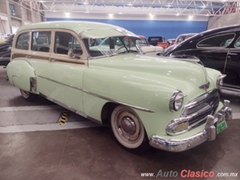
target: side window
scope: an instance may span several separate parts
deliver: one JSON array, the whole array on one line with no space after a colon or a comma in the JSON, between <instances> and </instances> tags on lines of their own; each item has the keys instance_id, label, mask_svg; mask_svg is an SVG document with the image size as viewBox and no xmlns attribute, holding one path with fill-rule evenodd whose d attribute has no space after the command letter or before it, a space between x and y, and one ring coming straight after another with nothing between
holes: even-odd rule
<instances>
[{"instance_id":1,"label":"side window","mask_svg":"<svg viewBox=\"0 0 240 180\"><path fill-rule=\"evenodd\" d=\"M231 43L234 38L235 35L233 34L224 34L222 35L218 35L211 37L205 39L201 41L197 44L197 47L226 47Z\"/></svg>"},{"instance_id":2,"label":"side window","mask_svg":"<svg viewBox=\"0 0 240 180\"><path fill-rule=\"evenodd\" d=\"M72 53L78 55L82 55L82 49L79 43L75 37L71 34L66 32L56 32L55 36L54 53L61 54L63 54L68 55L69 51L72 51Z\"/></svg>"},{"instance_id":3,"label":"side window","mask_svg":"<svg viewBox=\"0 0 240 180\"><path fill-rule=\"evenodd\" d=\"M236 41L234 46L238 48L240 47L240 37L238 37L238 39Z\"/></svg>"},{"instance_id":4,"label":"side window","mask_svg":"<svg viewBox=\"0 0 240 180\"><path fill-rule=\"evenodd\" d=\"M27 33L23 33L19 35L17 39L16 46L15 45L16 49L28 50L29 42L29 32L25 32Z\"/></svg>"},{"instance_id":5,"label":"side window","mask_svg":"<svg viewBox=\"0 0 240 180\"><path fill-rule=\"evenodd\" d=\"M32 35L32 39L31 50L36 51L45 52L49 52L50 50L51 33L50 31L41 31L39 32L33 32Z\"/></svg>"}]
</instances>

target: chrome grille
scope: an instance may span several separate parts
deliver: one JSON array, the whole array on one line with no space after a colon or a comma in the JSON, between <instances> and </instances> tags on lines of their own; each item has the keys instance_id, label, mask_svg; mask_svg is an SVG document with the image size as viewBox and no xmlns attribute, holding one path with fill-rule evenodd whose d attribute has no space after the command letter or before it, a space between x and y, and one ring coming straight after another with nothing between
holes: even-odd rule
<instances>
[{"instance_id":1,"label":"chrome grille","mask_svg":"<svg viewBox=\"0 0 240 180\"><path fill-rule=\"evenodd\" d=\"M198 126L206 122L207 116L209 115L213 115L215 112L218 106L220 99L218 91L216 89L212 91L204 94L204 95L198 97L184 106L181 117L191 116L190 120L189 121L189 127L188 129Z\"/></svg>"}]
</instances>

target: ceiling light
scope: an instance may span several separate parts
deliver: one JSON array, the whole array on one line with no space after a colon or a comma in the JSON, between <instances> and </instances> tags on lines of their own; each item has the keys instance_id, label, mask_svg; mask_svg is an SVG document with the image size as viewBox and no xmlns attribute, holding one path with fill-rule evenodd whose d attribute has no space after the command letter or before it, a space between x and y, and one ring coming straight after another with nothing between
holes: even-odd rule
<instances>
[{"instance_id":1,"label":"ceiling light","mask_svg":"<svg viewBox=\"0 0 240 180\"><path fill-rule=\"evenodd\" d=\"M181 14L177 13L176 16L179 16Z\"/></svg>"},{"instance_id":2,"label":"ceiling light","mask_svg":"<svg viewBox=\"0 0 240 180\"><path fill-rule=\"evenodd\" d=\"M150 13L149 14L150 18L154 18L154 14Z\"/></svg>"},{"instance_id":3,"label":"ceiling light","mask_svg":"<svg viewBox=\"0 0 240 180\"><path fill-rule=\"evenodd\" d=\"M66 17L69 17L70 13L69 12L65 12Z\"/></svg>"},{"instance_id":4,"label":"ceiling light","mask_svg":"<svg viewBox=\"0 0 240 180\"><path fill-rule=\"evenodd\" d=\"M191 15L187 18L190 20L194 19L193 18L193 16Z\"/></svg>"},{"instance_id":5,"label":"ceiling light","mask_svg":"<svg viewBox=\"0 0 240 180\"><path fill-rule=\"evenodd\" d=\"M89 4L88 1L84 1L83 4L85 5Z\"/></svg>"},{"instance_id":6,"label":"ceiling light","mask_svg":"<svg viewBox=\"0 0 240 180\"><path fill-rule=\"evenodd\" d=\"M111 14L110 12L109 17L112 18L113 16L112 12Z\"/></svg>"}]
</instances>

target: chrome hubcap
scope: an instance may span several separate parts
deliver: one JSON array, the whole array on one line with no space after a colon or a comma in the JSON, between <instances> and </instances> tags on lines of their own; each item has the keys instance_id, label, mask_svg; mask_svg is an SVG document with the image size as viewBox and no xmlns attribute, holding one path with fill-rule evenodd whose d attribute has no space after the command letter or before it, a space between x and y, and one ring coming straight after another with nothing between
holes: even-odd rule
<instances>
[{"instance_id":1,"label":"chrome hubcap","mask_svg":"<svg viewBox=\"0 0 240 180\"><path fill-rule=\"evenodd\" d=\"M133 110L127 107L119 106L113 112L111 118L111 124L113 132L117 140L124 146L128 148L135 148L139 147L142 143L144 139L145 134L144 132L144 128L140 120Z\"/></svg>"},{"instance_id":2,"label":"chrome hubcap","mask_svg":"<svg viewBox=\"0 0 240 180\"><path fill-rule=\"evenodd\" d=\"M128 134L133 135L136 131L136 126L134 121L129 117L124 117L122 120L121 124L122 130L126 132Z\"/></svg>"}]
</instances>

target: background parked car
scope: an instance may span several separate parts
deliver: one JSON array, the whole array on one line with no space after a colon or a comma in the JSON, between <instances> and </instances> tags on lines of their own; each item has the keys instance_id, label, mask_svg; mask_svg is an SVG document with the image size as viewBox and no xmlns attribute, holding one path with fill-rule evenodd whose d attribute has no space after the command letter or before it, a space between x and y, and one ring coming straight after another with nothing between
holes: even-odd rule
<instances>
[{"instance_id":1,"label":"background parked car","mask_svg":"<svg viewBox=\"0 0 240 180\"><path fill-rule=\"evenodd\" d=\"M10 35L4 42L0 43L0 66L7 66L7 65L10 61L11 52L12 44L14 36L15 35Z\"/></svg>"},{"instance_id":2,"label":"background parked car","mask_svg":"<svg viewBox=\"0 0 240 180\"><path fill-rule=\"evenodd\" d=\"M175 43L175 45L180 43L189 38L197 34L198 33L188 33L184 34L180 34L176 39L174 45Z\"/></svg>"},{"instance_id":3,"label":"background parked car","mask_svg":"<svg viewBox=\"0 0 240 180\"><path fill-rule=\"evenodd\" d=\"M148 43L148 42L144 36L139 36L140 40L137 40L136 44L138 45L140 49L138 50L142 51L142 53L150 55L159 55L163 52L163 48L159 46L154 46Z\"/></svg>"},{"instance_id":4,"label":"background parked car","mask_svg":"<svg viewBox=\"0 0 240 180\"><path fill-rule=\"evenodd\" d=\"M148 43L154 46L158 46L163 47L163 49L167 48L169 45L165 39L164 37L160 36L152 36L148 37Z\"/></svg>"},{"instance_id":5,"label":"background parked car","mask_svg":"<svg viewBox=\"0 0 240 180\"><path fill-rule=\"evenodd\" d=\"M162 55L166 56L179 57L189 57L195 56L202 61L203 64L207 67L213 68L218 70L227 75L224 79L223 84L223 88L229 90L240 91L240 31L240 25L235 25L231 26L223 27L205 31L188 39L169 50L163 52Z\"/></svg>"},{"instance_id":6,"label":"background parked car","mask_svg":"<svg viewBox=\"0 0 240 180\"><path fill-rule=\"evenodd\" d=\"M174 45L176 39L167 39L167 44L168 42L169 46Z\"/></svg>"}]
</instances>

